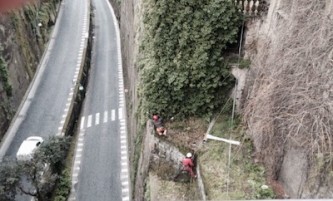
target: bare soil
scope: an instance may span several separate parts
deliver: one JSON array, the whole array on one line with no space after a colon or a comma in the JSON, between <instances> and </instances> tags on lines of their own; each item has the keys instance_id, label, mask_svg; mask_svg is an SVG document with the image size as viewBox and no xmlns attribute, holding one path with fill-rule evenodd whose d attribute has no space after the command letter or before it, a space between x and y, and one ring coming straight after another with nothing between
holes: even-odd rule
<instances>
[{"instance_id":1,"label":"bare soil","mask_svg":"<svg viewBox=\"0 0 333 201\"><path fill-rule=\"evenodd\" d=\"M190 118L190 119L182 121L174 121L166 122L167 134L166 136L161 137L166 139L165 140L170 142L180 149L180 150L185 152L188 151L197 151L204 138L206 130L207 130L208 123L201 119Z\"/></svg>"}]
</instances>

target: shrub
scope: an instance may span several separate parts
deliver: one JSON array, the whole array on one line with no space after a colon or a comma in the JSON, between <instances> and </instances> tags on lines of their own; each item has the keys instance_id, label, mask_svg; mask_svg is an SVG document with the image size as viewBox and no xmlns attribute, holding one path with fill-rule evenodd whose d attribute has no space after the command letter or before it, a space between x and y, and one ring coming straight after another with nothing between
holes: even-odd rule
<instances>
[{"instance_id":1,"label":"shrub","mask_svg":"<svg viewBox=\"0 0 333 201\"><path fill-rule=\"evenodd\" d=\"M145 29L145 33L143 41L140 47L140 59L139 64L140 68L141 82L140 93L143 97L143 105L144 110L170 114L183 116L208 114L221 105L227 96L226 94L230 89L234 79L230 74L229 67L223 59L223 50L225 50L228 44L236 42L236 39L242 18L237 8L232 1L226 0L161 0L157 1L151 0L146 0L147 8L144 19Z\"/></svg>"},{"instance_id":2,"label":"shrub","mask_svg":"<svg viewBox=\"0 0 333 201\"><path fill-rule=\"evenodd\" d=\"M6 92L7 96L12 96L12 87L9 82L8 75L7 65L3 57L0 57L0 79L3 83L4 88Z\"/></svg>"},{"instance_id":3,"label":"shrub","mask_svg":"<svg viewBox=\"0 0 333 201\"><path fill-rule=\"evenodd\" d=\"M67 198L70 192L71 188L71 182L70 171L67 169L65 169L62 173L59 179L55 193L55 201L65 201Z\"/></svg>"}]
</instances>

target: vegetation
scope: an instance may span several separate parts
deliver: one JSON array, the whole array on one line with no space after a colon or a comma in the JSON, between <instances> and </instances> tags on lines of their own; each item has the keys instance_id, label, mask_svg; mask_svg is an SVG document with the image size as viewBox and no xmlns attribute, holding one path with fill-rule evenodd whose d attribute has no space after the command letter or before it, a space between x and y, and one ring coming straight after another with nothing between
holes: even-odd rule
<instances>
[{"instance_id":1,"label":"vegetation","mask_svg":"<svg viewBox=\"0 0 333 201\"><path fill-rule=\"evenodd\" d=\"M0 80L2 81L4 89L6 92L7 96L12 96L12 87L9 82L8 75L7 65L3 57L0 57Z\"/></svg>"},{"instance_id":2,"label":"vegetation","mask_svg":"<svg viewBox=\"0 0 333 201\"><path fill-rule=\"evenodd\" d=\"M143 98L142 106L144 111L153 111L161 113L165 116L171 115L184 117L193 115L197 115L201 116L210 114L223 103L227 96L234 79L230 74L229 67L223 59L223 50L225 50L228 44L236 42L236 39L242 18L236 6L229 0L192 0L194 1L182 0L178 1L172 0L146 0L146 11L144 19L145 29L145 35L140 48L141 56L139 64L140 68L140 73L142 80L140 93Z\"/></svg>"},{"instance_id":3,"label":"vegetation","mask_svg":"<svg viewBox=\"0 0 333 201\"><path fill-rule=\"evenodd\" d=\"M249 138L245 136L242 126L238 125L239 119L231 120L227 115L222 114L217 120L211 132L215 136L241 141L241 146L232 145L231 150L230 166L228 165L229 155L229 144L223 142L211 141L209 140L200 152L200 156L199 159L204 182L207 193L208 199L212 200L247 199L272 199L276 197L272 188L268 185L266 185L266 172L263 166L254 163L252 158L253 146Z\"/></svg>"},{"instance_id":4,"label":"vegetation","mask_svg":"<svg viewBox=\"0 0 333 201\"><path fill-rule=\"evenodd\" d=\"M65 169L60 176L59 179L55 193L55 196L54 201L66 201L71 189L71 183L70 170L66 169Z\"/></svg>"},{"instance_id":5,"label":"vegetation","mask_svg":"<svg viewBox=\"0 0 333 201\"><path fill-rule=\"evenodd\" d=\"M281 161L291 148L296 148L298 152L306 154L308 165L305 171L299 168L299 175L309 175L311 169L316 169L317 164L316 156L322 154L327 162L315 175L308 176L304 186L300 184L299 191L306 195L313 193L313 197L327 197L331 195L331 189L332 184L320 189L326 183L331 181L329 177L333 161L333 128L332 115L333 111L332 102L332 75L333 64L332 60L333 50L333 22L330 18L332 5L322 1L303 0L281 5L281 13L289 13L287 19L281 18L277 23L276 29L278 32L274 34L274 41L266 40L261 44L253 66L255 74L252 75L253 83L244 111L244 119L248 127L248 132L254 140L256 147L256 156L264 162L271 178L277 180L282 166ZM315 181L310 186L308 180ZM314 19L310 21L305 19Z\"/></svg>"},{"instance_id":6,"label":"vegetation","mask_svg":"<svg viewBox=\"0 0 333 201\"><path fill-rule=\"evenodd\" d=\"M0 200L6 200L8 201L15 200L15 195L19 193L26 194L35 197L36 200L41 201L47 201L51 199L52 193L55 187L55 183L59 182L59 188L61 191L58 195L63 195L70 184L68 184L68 177L66 177L66 172L63 173L64 176L59 176L63 168L68 149L69 149L70 141L68 137L61 138L57 137L53 137L41 145L34 155L33 159L28 161L16 161L8 160L0 165Z\"/></svg>"}]
</instances>

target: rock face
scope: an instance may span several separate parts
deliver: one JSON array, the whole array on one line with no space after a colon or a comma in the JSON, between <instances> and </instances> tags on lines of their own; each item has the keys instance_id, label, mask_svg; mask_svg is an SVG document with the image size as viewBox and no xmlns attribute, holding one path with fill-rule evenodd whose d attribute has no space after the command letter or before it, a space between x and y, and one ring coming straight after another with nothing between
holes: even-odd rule
<instances>
[{"instance_id":1,"label":"rock face","mask_svg":"<svg viewBox=\"0 0 333 201\"><path fill-rule=\"evenodd\" d=\"M44 47L48 40L48 34L50 30L55 22L57 11L57 5L60 0L48 0L50 1L45 1L41 4L37 1L18 10L7 13L0 14L0 39L1 43L0 50L0 138L2 138L10 123L29 85L33 78L40 59L43 53Z\"/></svg>"},{"instance_id":2,"label":"rock face","mask_svg":"<svg viewBox=\"0 0 333 201\"><path fill-rule=\"evenodd\" d=\"M331 136L332 123L326 123L327 117L332 110L332 94L328 86L332 86L332 63L325 62L332 59L332 45L326 45L331 44L333 32L331 28L333 23L333 0L327 0L314 1L308 0L301 1L291 0L270 0L267 16L261 19L247 20L245 42L245 57L251 59L252 64L247 76L247 87L244 91L245 103L244 118L248 127L248 134L252 137L256 151L256 160L263 162L267 169L270 179L281 182L287 194L292 198L333 198L332 157L327 154L332 152L325 145L331 146L332 138L321 137L324 135ZM316 124L325 126L323 133L320 128L316 133L312 126ZM313 63L314 58L318 56L322 59L317 63ZM311 109L314 107L322 107L324 112ZM306 21L302 19L320 19L317 21ZM310 50L306 56L302 56L306 49ZM320 35L314 34L318 31L326 34ZM317 36L321 39L316 40L313 36ZM311 65L306 65L307 58ZM313 44L307 41L318 41ZM302 113L308 114L302 117ZM315 14L315 18L310 14ZM297 96L302 93L302 97Z\"/></svg>"}]
</instances>

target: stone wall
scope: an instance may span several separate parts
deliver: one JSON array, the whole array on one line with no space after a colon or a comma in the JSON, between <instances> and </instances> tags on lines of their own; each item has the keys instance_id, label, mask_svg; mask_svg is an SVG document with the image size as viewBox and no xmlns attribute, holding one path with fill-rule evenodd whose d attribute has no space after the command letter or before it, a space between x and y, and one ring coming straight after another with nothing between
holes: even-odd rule
<instances>
[{"instance_id":1,"label":"stone wall","mask_svg":"<svg viewBox=\"0 0 333 201\"><path fill-rule=\"evenodd\" d=\"M146 179L147 179L149 171L155 170L162 179L171 180L179 173L181 162L184 156L177 148L155 136L154 126L151 121L147 121L146 132L143 139L143 144L141 152L137 170L135 187L134 193L136 201L144 201L145 187Z\"/></svg>"}]
</instances>

